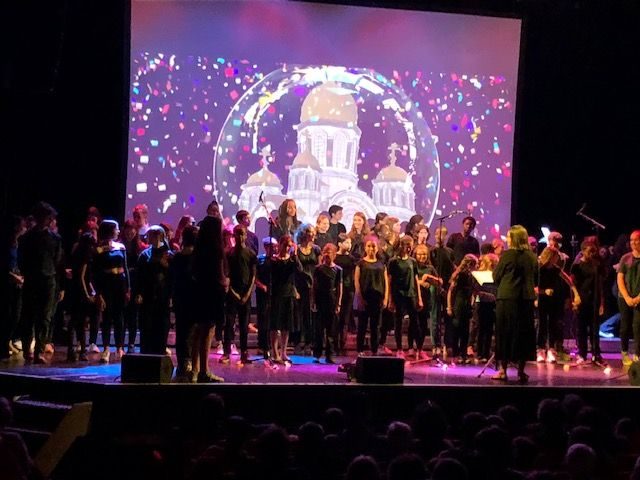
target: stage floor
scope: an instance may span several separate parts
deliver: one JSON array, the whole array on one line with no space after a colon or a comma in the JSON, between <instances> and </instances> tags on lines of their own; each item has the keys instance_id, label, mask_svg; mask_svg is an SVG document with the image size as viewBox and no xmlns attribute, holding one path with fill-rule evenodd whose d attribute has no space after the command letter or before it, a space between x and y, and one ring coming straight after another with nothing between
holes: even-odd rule
<instances>
[{"instance_id":1,"label":"stage floor","mask_svg":"<svg viewBox=\"0 0 640 480\"><path fill-rule=\"evenodd\" d=\"M339 371L339 365L355 361L355 353L347 357L336 357L336 364L313 363L313 357L292 355L293 364L289 366L267 364L258 356L252 364L238 365L239 356L232 355L230 365L219 364L220 354L210 355L211 371L225 379L225 384L258 385L343 385L351 383L346 373ZM20 354L11 360L0 364L0 377L20 376L34 380L45 379L56 381L111 385L120 383L121 363L113 361L115 354L110 355L113 363L99 364L99 353L89 354L90 362L66 363L66 349L62 348L49 357L49 363L42 365L25 365ZM529 387L629 387L628 369L622 367L619 354L604 354L605 358L610 365L610 369L606 370L588 363L577 367L571 363L541 364L530 362L525 370L530 376ZM509 368L510 379L507 383L490 379L495 372L493 364L481 374L484 364L446 365L428 362L414 364L405 362L404 385L481 387L490 385L494 387L503 385L507 387L517 385L515 368ZM171 383L182 383L174 378Z\"/></svg>"}]
</instances>

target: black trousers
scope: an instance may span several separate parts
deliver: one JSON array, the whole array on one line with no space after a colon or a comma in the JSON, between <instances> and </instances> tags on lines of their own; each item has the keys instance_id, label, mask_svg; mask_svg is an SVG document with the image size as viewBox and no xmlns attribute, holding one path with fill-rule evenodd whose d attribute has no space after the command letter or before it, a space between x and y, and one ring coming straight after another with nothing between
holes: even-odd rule
<instances>
[{"instance_id":1,"label":"black trousers","mask_svg":"<svg viewBox=\"0 0 640 480\"><path fill-rule=\"evenodd\" d=\"M553 348L558 350L562 348L563 340L563 317L564 303L562 299L555 295L554 296L540 295L538 303L538 311L539 317L537 335L537 348L542 349Z\"/></svg>"},{"instance_id":2,"label":"black trousers","mask_svg":"<svg viewBox=\"0 0 640 480\"><path fill-rule=\"evenodd\" d=\"M491 346L494 327L496 320L496 306L495 302L478 302L477 307L478 333L477 346L477 354L479 358L489 358L491 355Z\"/></svg>"},{"instance_id":3,"label":"black trousers","mask_svg":"<svg viewBox=\"0 0 640 480\"><path fill-rule=\"evenodd\" d=\"M411 349L415 345L416 350L422 350L424 343L429 322L430 310L424 307L422 310L418 311L414 323L410 320L408 334L408 347Z\"/></svg>"},{"instance_id":4,"label":"black trousers","mask_svg":"<svg viewBox=\"0 0 640 480\"><path fill-rule=\"evenodd\" d=\"M321 357L324 348L326 358L331 358L334 353L333 349L335 342L336 332L338 324L338 316L336 313L336 300L327 298L323 299L319 298L317 301L317 312L315 325L316 329L314 339L313 355L317 358Z\"/></svg>"},{"instance_id":5,"label":"black trousers","mask_svg":"<svg viewBox=\"0 0 640 480\"><path fill-rule=\"evenodd\" d=\"M582 302L578 308L577 317L578 327L577 336L578 350L580 355L585 359L588 352L588 342L590 342L593 356L597 357L601 354L600 349L599 336L600 318L598 314L599 302L596 306L593 299L581 296Z\"/></svg>"},{"instance_id":6,"label":"black trousers","mask_svg":"<svg viewBox=\"0 0 640 480\"><path fill-rule=\"evenodd\" d=\"M339 318L336 337L336 346L335 344L336 351L344 351L346 344L346 334L348 330L352 328L354 315L353 312L353 305L355 290L353 289L343 289L341 306L339 314Z\"/></svg>"},{"instance_id":7,"label":"black trousers","mask_svg":"<svg viewBox=\"0 0 640 480\"><path fill-rule=\"evenodd\" d=\"M629 307L626 303L623 298L619 297L618 302L619 310L621 315L620 326L620 330L621 350L625 352L629 352L629 338L633 335L635 350L635 354L640 356L640 307Z\"/></svg>"},{"instance_id":8,"label":"black trousers","mask_svg":"<svg viewBox=\"0 0 640 480\"><path fill-rule=\"evenodd\" d=\"M26 277L23 288L23 302L21 322L22 322L22 339L23 351L27 356L29 351L32 340L35 335L35 355L42 354L50 334L52 316L56 302L56 278L52 276L50 277Z\"/></svg>"},{"instance_id":9,"label":"black trousers","mask_svg":"<svg viewBox=\"0 0 640 480\"><path fill-rule=\"evenodd\" d=\"M235 300L228 297L225 305L226 313L225 317L224 338L223 342L225 355L231 355L231 346L234 340L235 335L234 331L236 316L238 320L240 342L240 351L243 353L247 352L248 326L250 314L250 301L241 304Z\"/></svg>"},{"instance_id":10,"label":"black trousers","mask_svg":"<svg viewBox=\"0 0 640 480\"><path fill-rule=\"evenodd\" d=\"M82 351L86 351L86 326L88 317L90 322L95 320L98 324L99 315L95 304L90 302L84 298L78 297L70 299L70 322L67 331L67 346L71 350L77 343Z\"/></svg>"},{"instance_id":11,"label":"black trousers","mask_svg":"<svg viewBox=\"0 0 640 480\"><path fill-rule=\"evenodd\" d=\"M186 369L188 362L191 358L191 337L196 321L196 316L194 302L190 300L174 299L175 329L175 345L178 368L182 369Z\"/></svg>"},{"instance_id":12,"label":"black trousers","mask_svg":"<svg viewBox=\"0 0 640 480\"><path fill-rule=\"evenodd\" d=\"M268 352L270 349L269 334L270 304L270 295L257 289L256 294L257 321L258 335L258 348L264 352Z\"/></svg>"},{"instance_id":13,"label":"black trousers","mask_svg":"<svg viewBox=\"0 0 640 480\"><path fill-rule=\"evenodd\" d=\"M311 310L311 294L310 287L299 285L296 287L300 298L296 302L296 324L294 324L294 331L299 332L299 340L305 344L310 346L314 345L314 337L316 332L316 328L314 325L314 316Z\"/></svg>"},{"instance_id":14,"label":"black trousers","mask_svg":"<svg viewBox=\"0 0 640 480\"><path fill-rule=\"evenodd\" d=\"M140 310L140 349L142 354L165 354L166 351L167 337L169 329L170 315L169 303L168 299L155 299L148 301L145 298L145 303L142 304Z\"/></svg>"},{"instance_id":15,"label":"black trousers","mask_svg":"<svg viewBox=\"0 0 640 480\"><path fill-rule=\"evenodd\" d=\"M367 327L369 327L370 333L370 349L372 353L376 353L379 345L378 332L381 319L383 296L378 292L374 291L369 293L365 292L363 295L365 304L363 310L360 312L357 330L357 353L365 352L365 340Z\"/></svg>"},{"instance_id":16,"label":"black trousers","mask_svg":"<svg viewBox=\"0 0 640 480\"><path fill-rule=\"evenodd\" d=\"M105 309L102 313L102 339L104 348L110 345L111 328L113 327L114 335L114 343L117 348L122 348L124 344L124 316L125 298L127 287L125 278L120 276L113 275L108 278L99 294L103 296L106 305Z\"/></svg>"},{"instance_id":17,"label":"black trousers","mask_svg":"<svg viewBox=\"0 0 640 480\"><path fill-rule=\"evenodd\" d=\"M462 296L456 296L453 308L453 316L447 319L448 321L445 335L447 348L452 348L452 356L461 356L466 357L466 351L469 341L469 333L470 321L473 314L472 308L469 299Z\"/></svg>"},{"instance_id":18,"label":"black trousers","mask_svg":"<svg viewBox=\"0 0 640 480\"><path fill-rule=\"evenodd\" d=\"M417 317L418 313L416 303L416 297L406 297L398 295L394 300L395 307L394 322L394 330L396 346L396 350L402 350L402 334L403 320L405 315L409 315L409 326L414 325L414 329L417 324Z\"/></svg>"}]
</instances>

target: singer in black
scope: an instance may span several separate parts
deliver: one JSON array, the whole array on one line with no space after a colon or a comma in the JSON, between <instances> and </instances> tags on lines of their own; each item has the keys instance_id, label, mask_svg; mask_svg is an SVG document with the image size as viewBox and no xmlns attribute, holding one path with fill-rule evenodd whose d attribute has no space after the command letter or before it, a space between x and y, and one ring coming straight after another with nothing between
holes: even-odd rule
<instances>
[{"instance_id":1,"label":"singer in black","mask_svg":"<svg viewBox=\"0 0 640 480\"><path fill-rule=\"evenodd\" d=\"M466 254L472 254L479 258L480 254L480 248L478 240L472 235L472 233L476 226L476 222L475 218L471 216L468 216L463 219L462 225L463 229L461 233L455 233L450 236L446 246L453 250L455 264L458 266Z\"/></svg>"},{"instance_id":2,"label":"singer in black","mask_svg":"<svg viewBox=\"0 0 640 480\"><path fill-rule=\"evenodd\" d=\"M494 282L497 286L496 327L496 345L495 356L500 365L499 370L492 378L498 380L507 381L507 366L510 361L517 362L518 366L518 379L520 383L528 383L528 376L524 370L526 361L534 358L535 348L534 310L535 290L535 282L538 275L538 264L536 256L530 249L528 241L528 234L525 228L519 225L510 227L507 237L508 250L504 252L493 274Z\"/></svg>"}]
</instances>

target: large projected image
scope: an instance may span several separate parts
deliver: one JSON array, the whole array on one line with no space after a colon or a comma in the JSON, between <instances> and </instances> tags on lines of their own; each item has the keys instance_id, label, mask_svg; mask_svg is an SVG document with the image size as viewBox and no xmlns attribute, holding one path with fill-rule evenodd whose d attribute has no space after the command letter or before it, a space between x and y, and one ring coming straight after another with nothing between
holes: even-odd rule
<instances>
[{"instance_id":1,"label":"large projected image","mask_svg":"<svg viewBox=\"0 0 640 480\"><path fill-rule=\"evenodd\" d=\"M379 210L407 221L417 211L428 221L456 210L468 211L478 219L478 235L483 239L495 237L509 227L513 136L520 24L518 20L288 2L132 2L131 105L127 191L127 210L139 203L148 204L151 222L175 223L185 213L201 218L210 200L217 198L225 217L232 217L239 208L250 211L255 222L277 208L286 197L296 199L299 218L314 223L317 215L335 203L344 207L344 221L349 227L353 214L359 210L372 219ZM461 216L449 228L457 230Z\"/></svg>"}]
</instances>

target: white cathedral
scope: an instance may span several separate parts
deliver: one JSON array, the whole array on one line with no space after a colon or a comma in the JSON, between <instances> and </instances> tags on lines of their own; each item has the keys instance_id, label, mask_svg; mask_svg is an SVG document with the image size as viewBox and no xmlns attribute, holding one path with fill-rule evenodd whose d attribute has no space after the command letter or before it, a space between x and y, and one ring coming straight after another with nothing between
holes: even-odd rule
<instances>
[{"instance_id":1,"label":"white cathedral","mask_svg":"<svg viewBox=\"0 0 640 480\"><path fill-rule=\"evenodd\" d=\"M326 82L314 88L304 100L301 111L300 123L293 128L297 131L298 153L289 168L287 192L283 194L283 186L278 177L268 169L267 158L270 153L266 148L261 153L263 160L261 169L250 176L245 184L241 186L242 191L238 202L239 208L250 211L253 221L266 215L265 209L258 202L261 192L268 211L277 210L284 198L292 198L296 201L299 220L314 224L318 214L334 204L343 206L343 223L349 227L354 213L361 210L368 218L375 218L376 212L383 211L404 221L415 215L415 200L414 185L410 174L396 164L396 154L401 148L395 143L389 147L389 165L381 170L373 181L372 198L358 188L357 162L361 132L357 124L358 110L355 100L347 90L332 82Z\"/></svg>"}]
</instances>

